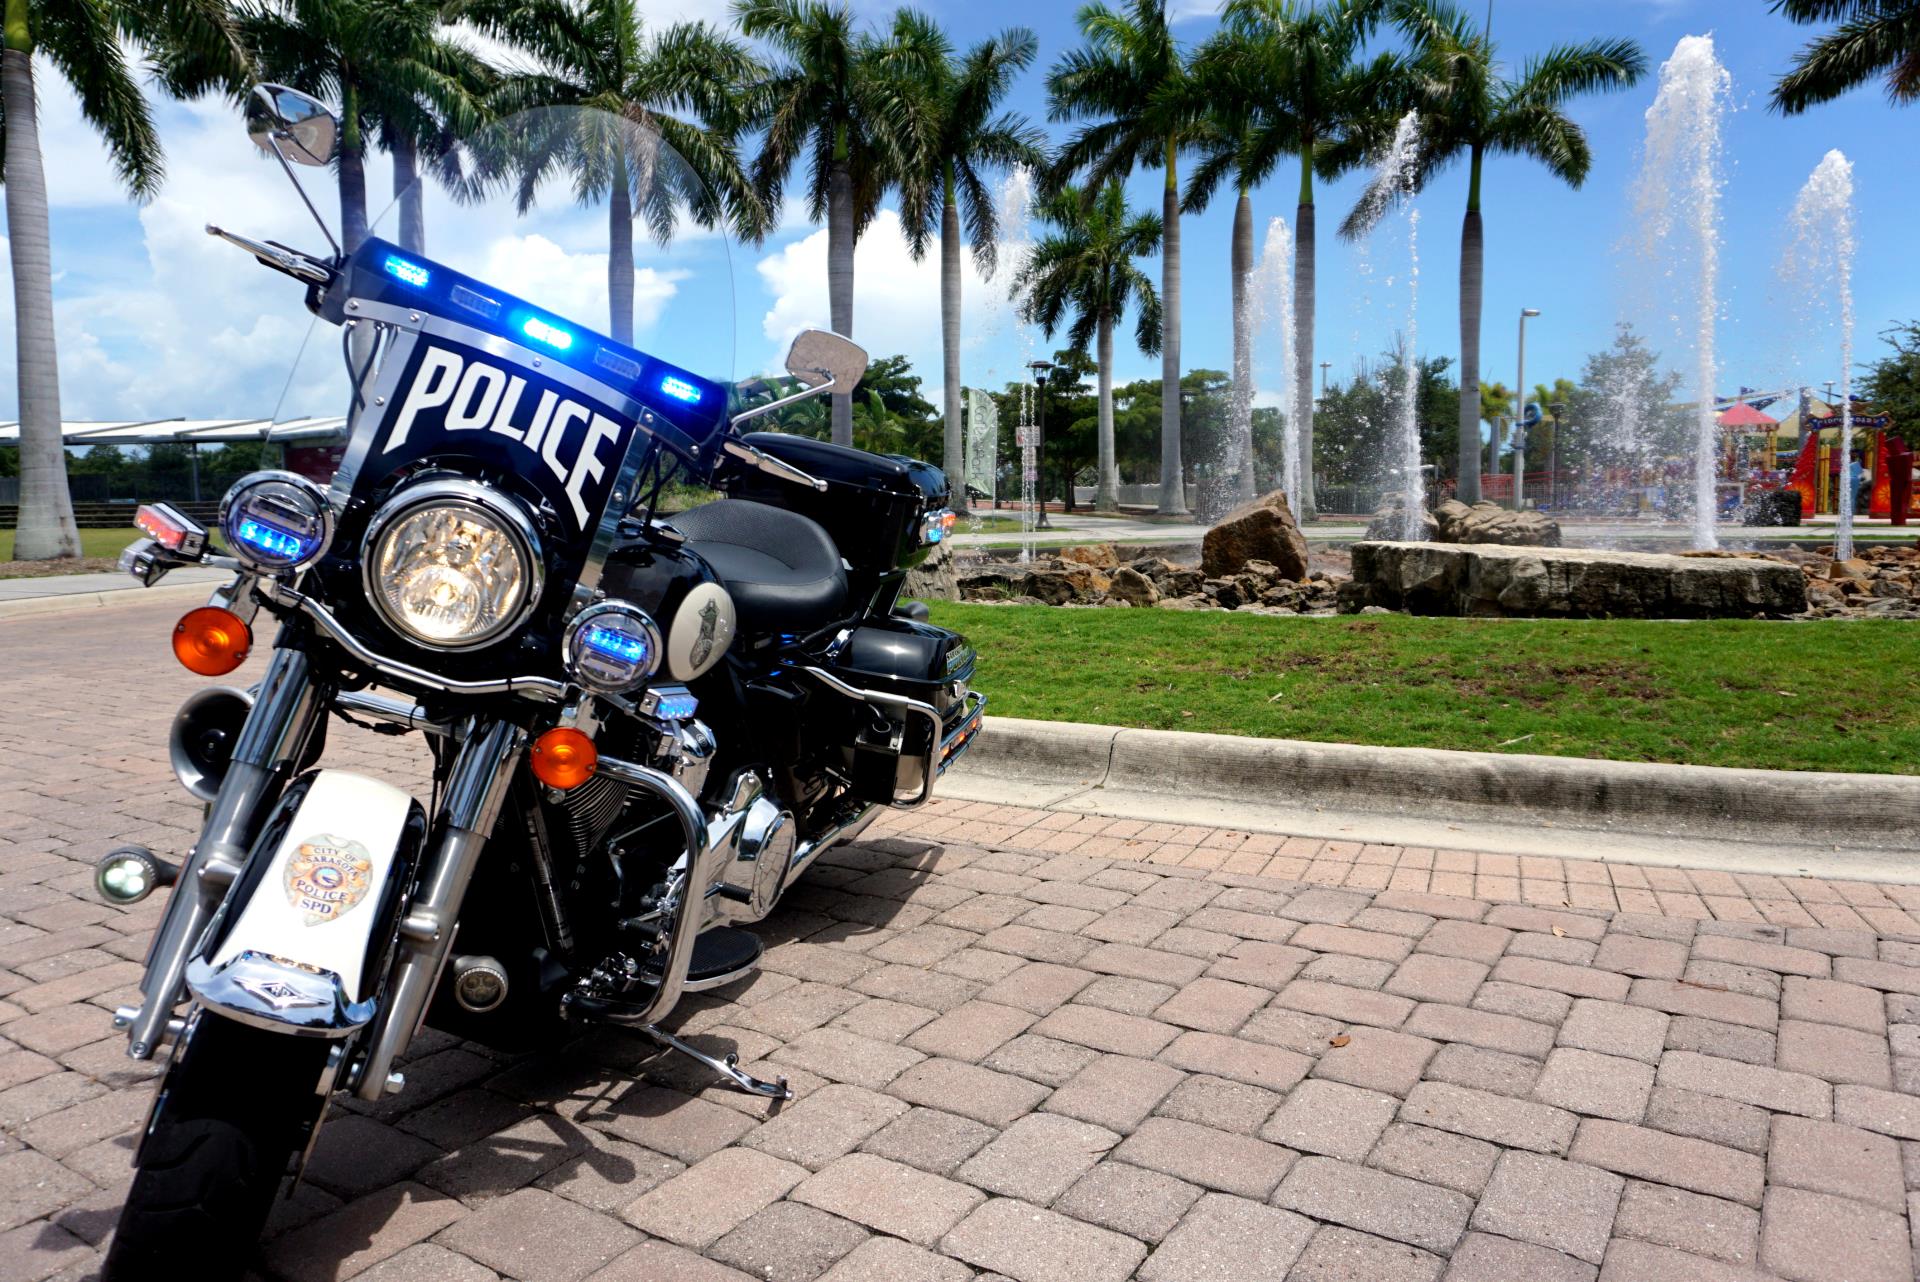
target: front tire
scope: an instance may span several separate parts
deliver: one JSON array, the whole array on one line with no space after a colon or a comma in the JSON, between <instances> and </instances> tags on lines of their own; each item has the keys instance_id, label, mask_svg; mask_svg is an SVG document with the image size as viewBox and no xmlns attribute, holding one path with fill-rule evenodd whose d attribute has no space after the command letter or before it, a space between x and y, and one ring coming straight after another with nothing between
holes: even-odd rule
<instances>
[{"instance_id":1,"label":"front tire","mask_svg":"<svg viewBox=\"0 0 1920 1282\"><path fill-rule=\"evenodd\" d=\"M184 1050L161 1082L162 1096L101 1275L103 1282L131 1282L165 1276L190 1259L197 1282L226 1282L244 1274L293 1155L302 1150L326 1103L315 1091L332 1042L251 1028L203 1011Z\"/></svg>"}]
</instances>

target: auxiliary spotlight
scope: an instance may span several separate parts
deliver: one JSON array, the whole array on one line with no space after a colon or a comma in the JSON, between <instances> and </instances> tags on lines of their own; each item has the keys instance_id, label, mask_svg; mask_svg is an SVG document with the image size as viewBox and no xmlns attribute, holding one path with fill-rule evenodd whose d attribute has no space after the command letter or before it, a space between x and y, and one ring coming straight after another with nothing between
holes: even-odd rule
<instances>
[{"instance_id":1,"label":"auxiliary spotlight","mask_svg":"<svg viewBox=\"0 0 1920 1282\"><path fill-rule=\"evenodd\" d=\"M178 866L160 858L144 847L131 845L113 850L96 862L95 889L105 901L120 906L129 906L144 900L156 887L173 885L180 874Z\"/></svg>"}]
</instances>

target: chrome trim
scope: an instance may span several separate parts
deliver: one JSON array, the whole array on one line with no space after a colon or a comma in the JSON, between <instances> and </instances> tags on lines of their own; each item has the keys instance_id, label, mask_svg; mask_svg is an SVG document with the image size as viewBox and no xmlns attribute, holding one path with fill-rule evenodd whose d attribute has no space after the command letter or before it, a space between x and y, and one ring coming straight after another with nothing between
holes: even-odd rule
<instances>
[{"instance_id":1,"label":"chrome trim","mask_svg":"<svg viewBox=\"0 0 1920 1282\"><path fill-rule=\"evenodd\" d=\"M276 649L250 713L236 741L228 770L152 940L141 985L143 1004L128 1022L130 1058L149 1059L158 1047L179 996L189 957L248 857L260 817L300 759L323 710L305 654L295 649Z\"/></svg>"},{"instance_id":2,"label":"chrome trim","mask_svg":"<svg viewBox=\"0 0 1920 1282\"><path fill-rule=\"evenodd\" d=\"M526 675L479 681L459 681L441 677L425 669L380 655L362 643L350 632L318 601L284 584L262 582L260 590L278 604L298 608L310 618L337 644L361 663L388 679L454 695L520 694L548 702L562 701L567 688L564 683L549 678Z\"/></svg>"},{"instance_id":3,"label":"chrome trim","mask_svg":"<svg viewBox=\"0 0 1920 1282\"><path fill-rule=\"evenodd\" d=\"M804 665L798 669L811 675L836 692L848 697L923 718L929 723L928 747L922 758L923 769L921 792L907 801L895 800L891 803L898 808L913 808L923 805L931 799L937 775L937 756L943 744L943 724L939 712L929 704L904 696L852 686L827 670L812 665Z\"/></svg>"},{"instance_id":4,"label":"chrome trim","mask_svg":"<svg viewBox=\"0 0 1920 1282\"><path fill-rule=\"evenodd\" d=\"M608 600L591 605L575 614L566 627L562 639L562 660L570 677L581 686L600 694L618 694L633 689L657 673L665 659L665 642L660 628L649 612L637 605L623 600ZM607 615L618 615L636 620L645 632L648 649L648 663L645 671L624 685L607 687L588 681L578 668L576 663L579 638L584 628L594 620Z\"/></svg>"},{"instance_id":5,"label":"chrome trim","mask_svg":"<svg viewBox=\"0 0 1920 1282\"><path fill-rule=\"evenodd\" d=\"M245 568L259 574L295 574L317 563L330 548L335 532L335 514L327 491L308 478L289 471L266 469L247 474L233 483L222 498L218 510L217 522L232 556ZM312 554L298 561L282 565L266 562L250 554L227 528L228 515L237 497L249 489L268 483L283 483L301 491L316 504L321 524L321 540Z\"/></svg>"},{"instance_id":6,"label":"chrome trim","mask_svg":"<svg viewBox=\"0 0 1920 1282\"><path fill-rule=\"evenodd\" d=\"M255 950L246 950L216 967L197 957L187 966L186 984L200 1005L254 1028L303 1036L342 1038L352 1035L371 1021L378 1009L378 1000L351 1001L335 972L300 966Z\"/></svg>"},{"instance_id":7,"label":"chrome trim","mask_svg":"<svg viewBox=\"0 0 1920 1282\"><path fill-rule=\"evenodd\" d=\"M526 730L506 722L493 722L474 732L462 746L450 776L443 805L435 820L439 835L416 882L415 894L389 975L385 999L368 1032L368 1054L354 1081L354 1093L368 1102L381 1099L395 1058L404 1051L417 1031L451 950L465 893L498 816L528 740Z\"/></svg>"},{"instance_id":8,"label":"chrome trim","mask_svg":"<svg viewBox=\"0 0 1920 1282\"><path fill-rule=\"evenodd\" d=\"M967 708L962 718L942 740L937 774L942 775L970 748L981 727L988 698L978 691L969 691L966 696Z\"/></svg>"},{"instance_id":9,"label":"chrome trim","mask_svg":"<svg viewBox=\"0 0 1920 1282\"><path fill-rule=\"evenodd\" d=\"M333 705L335 709L440 737L450 736L456 732L451 724L433 719L424 707L409 699L398 699L369 692L341 691L334 696Z\"/></svg>"},{"instance_id":10,"label":"chrome trim","mask_svg":"<svg viewBox=\"0 0 1920 1282\"><path fill-rule=\"evenodd\" d=\"M401 487L386 500L369 520L359 551L363 589L381 619L407 643L431 651L471 651L485 648L511 637L538 608L545 588L545 567L539 533L521 503L480 482L464 479L443 478ZM432 640L418 636L404 622L394 616L376 581L379 547L394 524L421 509L434 507L475 509L503 523L521 555L528 582L521 600L512 612L490 630L475 636L451 641Z\"/></svg>"}]
</instances>

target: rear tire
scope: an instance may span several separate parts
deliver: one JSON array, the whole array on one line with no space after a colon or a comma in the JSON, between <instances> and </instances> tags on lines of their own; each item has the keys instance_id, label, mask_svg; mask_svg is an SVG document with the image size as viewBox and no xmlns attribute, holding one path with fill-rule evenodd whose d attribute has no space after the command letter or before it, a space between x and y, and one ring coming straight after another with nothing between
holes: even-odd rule
<instances>
[{"instance_id":1,"label":"rear tire","mask_svg":"<svg viewBox=\"0 0 1920 1282\"><path fill-rule=\"evenodd\" d=\"M314 1092L332 1042L256 1029L203 1012L185 1050L161 1082L162 1097L101 1275L102 1282L135 1282L168 1275L190 1262L197 1282L226 1282L244 1274L293 1154L301 1151L326 1102Z\"/></svg>"}]
</instances>

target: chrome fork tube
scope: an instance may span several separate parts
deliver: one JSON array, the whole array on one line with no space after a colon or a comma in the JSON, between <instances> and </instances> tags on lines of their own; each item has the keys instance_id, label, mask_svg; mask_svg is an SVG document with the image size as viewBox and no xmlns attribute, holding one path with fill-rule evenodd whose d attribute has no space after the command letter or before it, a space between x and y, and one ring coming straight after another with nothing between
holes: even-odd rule
<instances>
[{"instance_id":1,"label":"chrome fork tube","mask_svg":"<svg viewBox=\"0 0 1920 1282\"><path fill-rule=\"evenodd\" d=\"M368 1056L355 1085L355 1093L362 1099L377 1100L386 1093L394 1059L403 1052L420 1025L452 945L461 904L487 839L494 827L528 738L526 731L507 722L491 722L475 730L462 746L449 779L446 800L437 819L438 838L420 875L417 893L400 928L399 954L385 999L368 1033Z\"/></svg>"},{"instance_id":2,"label":"chrome fork tube","mask_svg":"<svg viewBox=\"0 0 1920 1282\"><path fill-rule=\"evenodd\" d=\"M243 867L263 810L273 801L279 784L297 765L324 708L310 677L310 663L302 650L277 649L234 747L229 767L150 946L142 986L143 1002L129 1024L129 1057L150 1059L164 1038L191 953Z\"/></svg>"}]
</instances>

